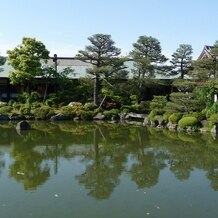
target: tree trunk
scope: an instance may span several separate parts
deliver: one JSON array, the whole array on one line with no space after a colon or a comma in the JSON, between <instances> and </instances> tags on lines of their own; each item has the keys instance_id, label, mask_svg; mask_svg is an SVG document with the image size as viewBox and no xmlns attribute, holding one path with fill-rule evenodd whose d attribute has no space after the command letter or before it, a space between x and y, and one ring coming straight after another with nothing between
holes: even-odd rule
<instances>
[{"instance_id":1,"label":"tree trunk","mask_svg":"<svg viewBox=\"0 0 218 218\"><path fill-rule=\"evenodd\" d=\"M95 76L94 83L94 103L97 107L99 104L99 98L98 98L100 86L100 80L99 75L96 74Z\"/></svg>"},{"instance_id":2,"label":"tree trunk","mask_svg":"<svg viewBox=\"0 0 218 218\"><path fill-rule=\"evenodd\" d=\"M43 102L44 104L45 102L45 101L47 97L48 86L49 86L47 82L46 84L44 93Z\"/></svg>"},{"instance_id":3,"label":"tree trunk","mask_svg":"<svg viewBox=\"0 0 218 218\"><path fill-rule=\"evenodd\" d=\"M184 79L184 73L183 64L181 62L181 79Z\"/></svg>"}]
</instances>

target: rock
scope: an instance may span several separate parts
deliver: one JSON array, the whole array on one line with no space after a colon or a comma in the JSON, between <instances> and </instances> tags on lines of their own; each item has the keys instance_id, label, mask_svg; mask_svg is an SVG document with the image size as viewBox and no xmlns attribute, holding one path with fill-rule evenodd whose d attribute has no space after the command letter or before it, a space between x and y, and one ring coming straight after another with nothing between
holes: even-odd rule
<instances>
[{"instance_id":1,"label":"rock","mask_svg":"<svg viewBox=\"0 0 218 218\"><path fill-rule=\"evenodd\" d=\"M204 127L208 125L208 120L202 120L201 123L202 126Z\"/></svg>"},{"instance_id":2,"label":"rock","mask_svg":"<svg viewBox=\"0 0 218 218\"><path fill-rule=\"evenodd\" d=\"M168 129L172 130L176 130L177 128L177 124L174 124L170 122L168 122L167 127Z\"/></svg>"},{"instance_id":3,"label":"rock","mask_svg":"<svg viewBox=\"0 0 218 218\"><path fill-rule=\"evenodd\" d=\"M144 119L149 115L145 114L140 114L134 113L130 112L132 113L127 113L125 117L125 119Z\"/></svg>"},{"instance_id":4,"label":"rock","mask_svg":"<svg viewBox=\"0 0 218 218\"><path fill-rule=\"evenodd\" d=\"M95 120L102 120L106 117L101 113L96 114L93 118Z\"/></svg>"},{"instance_id":5,"label":"rock","mask_svg":"<svg viewBox=\"0 0 218 218\"><path fill-rule=\"evenodd\" d=\"M56 115L55 115L50 118L51 120L52 121L56 121L67 120L71 119L69 117L65 116L61 113L60 113Z\"/></svg>"},{"instance_id":6,"label":"rock","mask_svg":"<svg viewBox=\"0 0 218 218\"><path fill-rule=\"evenodd\" d=\"M29 123L25 121L19 121L21 122L17 123L16 128L18 131L25 130L31 130L31 127Z\"/></svg>"},{"instance_id":7,"label":"rock","mask_svg":"<svg viewBox=\"0 0 218 218\"><path fill-rule=\"evenodd\" d=\"M215 124L211 130L211 133L218 134L218 124Z\"/></svg>"},{"instance_id":8,"label":"rock","mask_svg":"<svg viewBox=\"0 0 218 218\"><path fill-rule=\"evenodd\" d=\"M9 119L9 117L5 115L1 115L0 113L0 121L10 120Z\"/></svg>"},{"instance_id":9,"label":"rock","mask_svg":"<svg viewBox=\"0 0 218 218\"><path fill-rule=\"evenodd\" d=\"M12 120L25 120L26 118L24 116L15 114L11 114L13 115L9 116L9 119Z\"/></svg>"}]
</instances>

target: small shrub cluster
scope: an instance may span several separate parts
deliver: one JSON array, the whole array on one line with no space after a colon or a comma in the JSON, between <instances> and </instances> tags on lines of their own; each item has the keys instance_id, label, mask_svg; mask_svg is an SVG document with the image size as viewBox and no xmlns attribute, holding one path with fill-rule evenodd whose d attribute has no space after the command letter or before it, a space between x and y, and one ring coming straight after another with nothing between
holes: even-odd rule
<instances>
[{"instance_id":1,"label":"small shrub cluster","mask_svg":"<svg viewBox=\"0 0 218 218\"><path fill-rule=\"evenodd\" d=\"M177 124L180 119L182 118L183 114L181 113L174 113L169 116L169 121L173 124Z\"/></svg>"},{"instance_id":2,"label":"small shrub cluster","mask_svg":"<svg viewBox=\"0 0 218 218\"><path fill-rule=\"evenodd\" d=\"M45 120L51 118L51 116L53 116L55 114L54 109L51 108L51 107L44 105L44 106L37 108L33 111L33 114L35 118L41 120Z\"/></svg>"},{"instance_id":3,"label":"small shrub cluster","mask_svg":"<svg viewBox=\"0 0 218 218\"><path fill-rule=\"evenodd\" d=\"M119 113L121 112L117 109L110 109L112 110L104 111L103 113L106 119L112 119L110 118L118 119L119 117Z\"/></svg>"},{"instance_id":4,"label":"small shrub cluster","mask_svg":"<svg viewBox=\"0 0 218 218\"><path fill-rule=\"evenodd\" d=\"M183 118L179 120L178 125L180 128L184 128L185 129L189 127L196 128L199 126L199 122L197 118L195 117L190 117L186 116L188 117L183 117Z\"/></svg>"}]
</instances>

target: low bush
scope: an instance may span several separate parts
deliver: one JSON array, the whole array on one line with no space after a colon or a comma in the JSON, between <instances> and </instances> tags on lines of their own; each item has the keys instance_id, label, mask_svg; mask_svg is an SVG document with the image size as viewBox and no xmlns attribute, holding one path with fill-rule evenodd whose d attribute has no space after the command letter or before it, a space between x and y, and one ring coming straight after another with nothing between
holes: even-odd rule
<instances>
[{"instance_id":1,"label":"low bush","mask_svg":"<svg viewBox=\"0 0 218 218\"><path fill-rule=\"evenodd\" d=\"M76 112L75 112L71 106L64 106L60 108L60 112L65 116L71 118L73 118L77 116Z\"/></svg>"},{"instance_id":2,"label":"low bush","mask_svg":"<svg viewBox=\"0 0 218 218\"><path fill-rule=\"evenodd\" d=\"M110 109L112 110L104 111L103 113L106 119L108 119L115 118L115 119L119 118L119 113L121 112L117 109Z\"/></svg>"},{"instance_id":3,"label":"low bush","mask_svg":"<svg viewBox=\"0 0 218 218\"><path fill-rule=\"evenodd\" d=\"M212 115L208 118L209 122L209 126L211 127L216 124L218 124L218 114L214 114Z\"/></svg>"},{"instance_id":4,"label":"low bush","mask_svg":"<svg viewBox=\"0 0 218 218\"><path fill-rule=\"evenodd\" d=\"M71 102L71 104L70 102L68 106L71 107L72 111L77 114L77 117L79 115L82 110L84 110L84 107L82 103L78 102Z\"/></svg>"},{"instance_id":5,"label":"low bush","mask_svg":"<svg viewBox=\"0 0 218 218\"><path fill-rule=\"evenodd\" d=\"M37 108L33 111L33 115L34 115L36 119L44 120L49 119L53 114L54 116L54 111L51 107L44 105L44 106Z\"/></svg>"},{"instance_id":6,"label":"low bush","mask_svg":"<svg viewBox=\"0 0 218 218\"><path fill-rule=\"evenodd\" d=\"M197 118L198 122L199 121L206 119L206 114L203 112L192 112L188 114L184 114L183 117L193 117Z\"/></svg>"},{"instance_id":7,"label":"low bush","mask_svg":"<svg viewBox=\"0 0 218 218\"><path fill-rule=\"evenodd\" d=\"M93 120L93 116L94 117L96 113L93 111L82 111L81 110L80 115L81 120Z\"/></svg>"},{"instance_id":8,"label":"low bush","mask_svg":"<svg viewBox=\"0 0 218 218\"><path fill-rule=\"evenodd\" d=\"M93 111L97 108L95 104L93 103L85 103L84 106L84 110L87 111Z\"/></svg>"},{"instance_id":9,"label":"low bush","mask_svg":"<svg viewBox=\"0 0 218 218\"><path fill-rule=\"evenodd\" d=\"M157 114L156 110L153 110L149 113L148 118L150 121L155 121L155 117Z\"/></svg>"},{"instance_id":10,"label":"low bush","mask_svg":"<svg viewBox=\"0 0 218 218\"><path fill-rule=\"evenodd\" d=\"M169 117L173 114L169 112L165 112L163 115L163 121L166 123L170 122L169 121Z\"/></svg>"},{"instance_id":11,"label":"low bush","mask_svg":"<svg viewBox=\"0 0 218 218\"><path fill-rule=\"evenodd\" d=\"M169 116L169 121L174 124L177 124L180 119L182 118L183 114L181 113L174 113Z\"/></svg>"},{"instance_id":12,"label":"low bush","mask_svg":"<svg viewBox=\"0 0 218 218\"><path fill-rule=\"evenodd\" d=\"M180 128L184 128L185 129L189 127L192 127L197 128L199 126L199 122L197 118L195 117L184 117L180 119L178 123L178 125Z\"/></svg>"},{"instance_id":13,"label":"low bush","mask_svg":"<svg viewBox=\"0 0 218 218\"><path fill-rule=\"evenodd\" d=\"M8 106L3 106L1 107L0 108L0 114L3 115L9 115L11 113L12 109L12 107Z\"/></svg>"}]
</instances>

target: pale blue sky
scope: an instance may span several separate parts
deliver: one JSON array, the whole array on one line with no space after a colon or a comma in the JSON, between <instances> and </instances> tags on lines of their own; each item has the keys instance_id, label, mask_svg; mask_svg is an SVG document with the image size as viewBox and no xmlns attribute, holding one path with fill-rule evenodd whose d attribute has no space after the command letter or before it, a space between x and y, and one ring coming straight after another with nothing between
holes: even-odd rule
<instances>
[{"instance_id":1,"label":"pale blue sky","mask_svg":"<svg viewBox=\"0 0 218 218\"><path fill-rule=\"evenodd\" d=\"M163 53L169 58L174 51L178 48L179 44L191 44L194 52L192 57L197 58L204 45L212 45L218 38L218 0L0 0L0 19L1 23L0 32L0 54L5 55L7 50L11 49L20 44L23 36L33 37L43 42L51 53L51 57L55 52L60 56L74 56L79 49L83 49L89 42L86 38L96 33L110 34L118 47L122 49L123 54L127 54L132 48L132 43L136 42L140 35L145 35L155 37L160 41Z\"/></svg>"}]
</instances>

